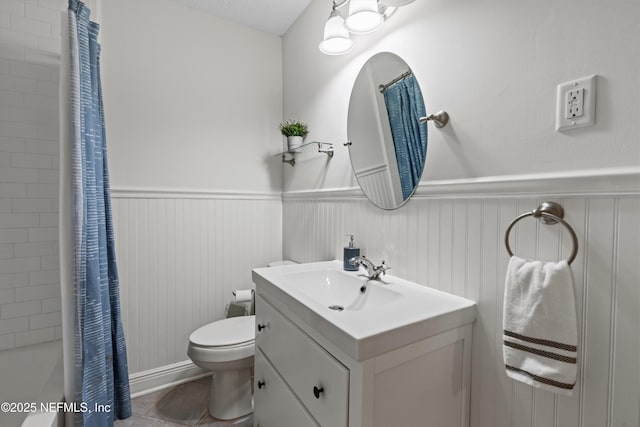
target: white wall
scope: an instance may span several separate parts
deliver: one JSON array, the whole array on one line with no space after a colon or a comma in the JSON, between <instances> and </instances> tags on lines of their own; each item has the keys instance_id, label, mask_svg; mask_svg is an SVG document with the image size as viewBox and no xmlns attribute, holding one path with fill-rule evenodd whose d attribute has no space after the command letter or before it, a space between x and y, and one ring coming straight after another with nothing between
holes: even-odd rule
<instances>
[{"instance_id":1,"label":"white wall","mask_svg":"<svg viewBox=\"0 0 640 427\"><path fill-rule=\"evenodd\" d=\"M337 143L336 154L327 168L321 156L309 156L309 165L299 168L286 168L285 191L320 188L341 188L352 184L347 151L341 144L347 139L347 112L351 88L360 68L373 53L390 51L404 58L413 70L424 94L427 111L447 110L451 116L450 125L441 131L429 126L429 143L424 181L561 171L636 165L640 164L639 129L640 57L638 53L640 4L634 0L563 1L521 2L494 0L453 2L444 0L417 1L399 10L377 33L354 37L356 48L346 55L334 57L323 55L317 48L330 7L329 1L315 0L284 37L285 116L299 117L309 123L311 138ZM598 74L596 126L562 134L555 131L556 84L591 74Z\"/></svg>"},{"instance_id":2,"label":"white wall","mask_svg":"<svg viewBox=\"0 0 640 427\"><path fill-rule=\"evenodd\" d=\"M280 149L282 141L278 129L282 114L282 79L281 38L215 17L168 0L104 1L102 37L103 51L102 64L104 97L112 183L114 187L149 187L257 191L279 191L281 187L281 170L278 158L271 156Z\"/></svg>"},{"instance_id":3,"label":"white wall","mask_svg":"<svg viewBox=\"0 0 640 427\"><path fill-rule=\"evenodd\" d=\"M609 195L590 189L579 194L544 194L544 186L567 187L558 179L534 182L542 192L525 196L511 191L491 194L482 186L469 186L463 191L448 190L448 195L419 194L398 211L381 211L363 198L339 192L328 194L284 195L284 256L302 262L341 258L345 234L354 233L363 253L376 262L384 259L391 268L390 274L474 300L478 305L472 345L471 427L618 427L639 425L638 402L640 398L640 336L637 329L640 324L640 265L640 197L623 194ZM502 359L502 311L505 274L508 258L503 242L505 229L516 215L534 209L539 202L550 198L561 203L567 212L566 218L576 231L580 244L578 256L572 265L578 310L579 348L577 385L572 397L560 397L511 380L506 376ZM569 257L572 239L558 226L545 226L532 219L523 220L512 230L511 247L518 256L551 260Z\"/></svg>"},{"instance_id":4,"label":"white wall","mask_svg":"<svg viewBox=\"0 0 640 427\"><path fill-rule=\"evenodd\" d=\"M60 13L66 2L62 0L43 0L32 2L4 0L0 2L0 350L61 339L61 325L58 255L58 152L58 89L60 41Z\"/></svg>"},{"instance_id":5,"label":"white wall","mask_svg":"<svg viewBox=\"0 0 640 427\"><path fill-rule=\"evenodd\" d=\"M363 252L375 260L386 259L396 275L478 301L478 317L474 327L471 427L628 426L640 424L637 404L640 399L639 367L640 257L640 158L639 101L634 95L640 94L640 31L640 3L635 1L539 2L420 0L402 9L376 34L355 37L356 48L344 57L324 57L317 49L330 6L326 1L315 0L284 37L285 116L295 116L309 122L312 138L336 143L336 153L330 163L315 153L307 153L294 168L284 167L283 255L301 262L342 258L343 234L355 233ZM578 257L573 266L581 331L578 386L573 398L557 397L510 380L504 374L501 353L501 321L503 285L508 256L503 246L504 230L517 214L530 211L545 199L561 201L581 243ZM398 211L381 211L363 199L355 184L345 147L350 89L360 68L372 54L382 51L396 52L410 64L422 88L428 112L445 109L451 114L451 125L441 131L430 125L426 170L416 197ZM596 126L562 134L554 131L556 84L591 74L599 74ZM571 248L567 234L523 219L511 240L517 254L550 260L566 257Z\"/></svg>"},{"instance_id":6,"label":"white wall","mask_svg":"<svg viewBox=\"0 0 640 427\"><path fill-rule=\"evenodd\" d=\"M113 210L117 233L116 246L121 285L122 314L128 349L129 372L133 374L187 360L186 351L190 333L199 327L225 317L225 305L233 300L232 290L252 288L251 269L280 258L282 253L282 207L280 195L269 196L210 193L197 194L175 193L129 193L115 190L113 194Z\"/></svg>"},{"instance_id":7,"label":"white wall","mask_svg":"<svg viewBox=\"0 0 640 427\"><path fill-rule=\"evenodd\" d=\"M231 290L253 287L250 270L282 257L281 208L282 162L272 155L281 149L282 139L277 128L282 118L282 70L281 37L255 30L189 8L170 0L103 1L103 39L102 73L113 202L116 249L119 269L123 322L128 345L129 371L136 380L147 377L145 373L170 370L170 365L188 360L186 350L190 333L204 324L224 317L224 307L232 298Z\"/></svg>"}]
</instances>

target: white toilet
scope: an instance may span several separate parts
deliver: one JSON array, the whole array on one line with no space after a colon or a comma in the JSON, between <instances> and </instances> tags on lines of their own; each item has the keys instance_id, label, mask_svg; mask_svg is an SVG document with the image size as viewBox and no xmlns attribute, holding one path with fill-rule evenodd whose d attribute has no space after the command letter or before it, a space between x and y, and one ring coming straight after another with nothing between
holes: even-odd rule
<instances>
[{"instance_id":1,"label":"white toilet","mask_svg":"<svg viewBox=\"0 0 640 427\"><path fill-rule=\"evenodd\" d=\"M255 315L250 315L223 319L208 324L199 328L190 335L187 353L191 360L198 366L207 370L213 371L211 391L209 401L209 412L214 418L222 420L234 419L250 414L253 410L252 387L252 373L254 364L255 344ZM295 264L291 261L278 261L268 264L268 266Z\"/></svg>"},{"instance_id":2,"label":"white toilet","mask_svg":"<svg viewBox=\"0 0 640 427\"><path fill-rule=\"evenodd\" d=\"M225 319L210 323L194 331L190 336L187 354L196 365L204 369L213 371L211 392L209 400L209 412L214 418L225 420L237 418L253 412L251 372L254 364L255 316L239 316Z\"/></svg>"}]
</instances>

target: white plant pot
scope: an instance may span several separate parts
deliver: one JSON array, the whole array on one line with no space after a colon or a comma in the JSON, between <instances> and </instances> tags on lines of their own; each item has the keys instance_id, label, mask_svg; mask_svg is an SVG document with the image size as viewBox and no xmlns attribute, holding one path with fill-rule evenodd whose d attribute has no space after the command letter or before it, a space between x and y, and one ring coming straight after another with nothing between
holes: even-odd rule
<instances>
[{"instance_id":1,"label":"white plant pot","mask_svg":"<svg viewBox=\"0 0 640 427\"><path fill-rule=\"evenodd\" d=\"M303 137L299 136L289 136L287 137L287 141L288 151L292 151L298 148L302 145L303 141Z\"/></svg>"}]
</instances>

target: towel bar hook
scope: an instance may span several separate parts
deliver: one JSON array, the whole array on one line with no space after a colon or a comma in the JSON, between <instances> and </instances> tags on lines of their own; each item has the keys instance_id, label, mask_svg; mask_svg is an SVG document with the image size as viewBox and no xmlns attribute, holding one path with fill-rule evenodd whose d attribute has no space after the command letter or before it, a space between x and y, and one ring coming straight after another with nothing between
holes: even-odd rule
<instances>
[{"instance_id":1,"label":"towel bar hook","mask_svg":"<svg viewBox=\"0 0 640 427\"><path fill-rule=\"evenodd\" d=\"M564 209L560 204L553 202L543 202L535 209L533 211L522 214L515 218L508 227L505 233L505 243L506 249L509 255L513 257L513 253L510 247L509 240L509 235L514 225L520 220L529 216L532 216L539 219L545 224L552 224L561 223L569 232L572 239L573 249L571 254L567 260L567 264L571 264L577 256L578 248L578 240L574 230L564 219Z\"/></svg>"}]
</instances>

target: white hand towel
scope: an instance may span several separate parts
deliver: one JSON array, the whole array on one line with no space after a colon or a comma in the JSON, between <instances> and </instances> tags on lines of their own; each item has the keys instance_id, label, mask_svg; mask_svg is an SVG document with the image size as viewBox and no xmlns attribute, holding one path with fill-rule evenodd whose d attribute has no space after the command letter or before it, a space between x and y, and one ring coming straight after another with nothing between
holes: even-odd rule
<instances>
[{"instance_id":1,"label":"white hand towel","mask_svg":"<svg viewBox=\"0 0 640 427\"><path fill-rule=\"evenodd\" d=\"M576 382L577 366L577 320L574 285L570 268L566 261L552 262L530 261L512 255L507 270L505 285L503 321L504 337L503 354L507 376L533 386L560 394L571 395Z\"/></svg>"}]
</instances>

